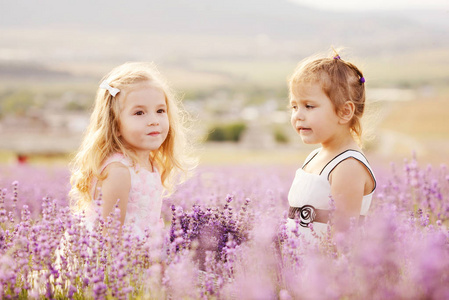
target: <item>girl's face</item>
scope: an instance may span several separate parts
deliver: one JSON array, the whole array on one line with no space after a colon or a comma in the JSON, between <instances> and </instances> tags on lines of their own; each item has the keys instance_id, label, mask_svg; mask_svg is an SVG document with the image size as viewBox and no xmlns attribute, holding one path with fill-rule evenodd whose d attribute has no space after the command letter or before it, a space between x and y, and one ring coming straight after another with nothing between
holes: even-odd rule
<instances>
[{"instance_id":1,"label":"girl's face","mask_svg":"<svg viewBox=\"0 0 449 300\"><path fill-rule=\"evenodd\" d=\"M119 118L120 120L120 126L119 130L120 136L125 144L136 152L142 162L148 161L149 154L160 147L167 137L169 129L169 121L167 113L167 106L164 92L159 89L152 86L147 82L143 82L137 84L124 98L120 98L120 105L121 109Z\"/></svg>"},{"instance_id":2,"label":"girl's face","mask_svg":"<svg viewBox=\"0 0 449 300\"><path fill-rule=\"evenodd\" d=\"M290 97L290 103L292 111L291 120L292 125L299 135L305 144L322 144L323 146L333 141L337 136L337 131L339 127L340 119L336 112L333 104L326 94L323 91L319 83L309 83L305 84L302 84L294 90Z\"/></svg>"}]
</instances>

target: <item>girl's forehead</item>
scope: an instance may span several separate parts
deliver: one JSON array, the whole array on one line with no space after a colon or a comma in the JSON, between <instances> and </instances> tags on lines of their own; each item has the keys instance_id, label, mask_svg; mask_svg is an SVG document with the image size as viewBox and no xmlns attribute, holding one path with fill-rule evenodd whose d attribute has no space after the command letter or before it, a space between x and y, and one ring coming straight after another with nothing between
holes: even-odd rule
<instances>
[{"instance_id":1,"label":"girl's forehead","mask_svg":"<svg viewBox=\"0 0 449 300\"><path fill-rule=\"evenodd\" d=\"M153 99L158 102L166 102L166 98L165 93L163 89L147 81L143 81L135 84L130 85L126 88L123 89L123 92L120 98L121 102L125 104L130 101L135 102L136 100Z\"/></svg>"},{"instance_id":2,"label":"girl's forehead","mask_svg":"<svg viewBox=\"0 0 449 300\"><path fill-rule=\"evenodd\" d=\"M134 83L126 85L123 89L123 92L124 90L125 94L129 94L135 91L138 91L144 89L155 89L163 91L162 90L162 89L152 82L148 80L144 80L146 81L141 81Z\"/></svg>"},{"instance_id":3,"label":"girl's forehead","mask_svg":"<svg viewBox=\"0 0 449 300\"><path fill-rule=\"evenodd\" d=\"M319 94L324 93L321 83L317 82L303 82L292 86L290 95L291 93L291 98L301 98L309 96L315 94Z\"/></svg>"}]
</instances>

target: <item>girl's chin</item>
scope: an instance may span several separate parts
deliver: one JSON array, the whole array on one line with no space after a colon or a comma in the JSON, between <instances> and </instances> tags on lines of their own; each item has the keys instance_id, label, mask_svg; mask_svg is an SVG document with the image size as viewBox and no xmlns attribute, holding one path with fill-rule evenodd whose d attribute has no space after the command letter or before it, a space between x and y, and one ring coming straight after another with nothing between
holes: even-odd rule
<instances>
[{"instance_id":1,"label":"girl's chin","mask_svg":"<svg viewBox=\"0 0 449 300\"><path fill-rule=\"evenodd\" d=\"M309 145L316 144L320 143L307 137L301 137L302 142L305 144L311 144Z\"/></svg>"}]
</instances>

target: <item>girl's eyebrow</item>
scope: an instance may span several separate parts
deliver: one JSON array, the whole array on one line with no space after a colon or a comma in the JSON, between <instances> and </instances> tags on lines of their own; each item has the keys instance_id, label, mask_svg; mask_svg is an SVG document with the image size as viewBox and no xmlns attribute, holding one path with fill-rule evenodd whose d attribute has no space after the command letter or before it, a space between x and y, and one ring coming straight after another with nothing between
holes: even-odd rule
<instances>
[{"instance_id":1,"label":"girl's eyebrow","mask_svg":"<svg viewBox=\"0 0 449 300\"><path fill-rule=\"evenodd\" d=\"M136 107L143 108L148 107L148 105L142 104L135 104L131 107L134 108L138 108ZM156 104L157 107L164 107L168 106L164 103L159 103L161 104Z\"/></svg>"},{"instance_id":2,"label":"girl's eyebrow","mask_svg":"<svg viewBox=\"0 0 449 300\"><path fill-rule=\"evenodd\" d=\"M143 105L138 104L136 105L131 106L131 109L144 108L146 107Z\"/></svg>"},{"instance_id":3,"label":"girl's eyebrow","mask_svg":"<svg viewBox=\"0 0 449 300\"><path fill-rule=\"evenodd\" d=\"M300 99L296 99L296 101L301 102L314 102L312 103L316 102L314 100L307 97L304 97Z\"/></svg>"}]
</instances>

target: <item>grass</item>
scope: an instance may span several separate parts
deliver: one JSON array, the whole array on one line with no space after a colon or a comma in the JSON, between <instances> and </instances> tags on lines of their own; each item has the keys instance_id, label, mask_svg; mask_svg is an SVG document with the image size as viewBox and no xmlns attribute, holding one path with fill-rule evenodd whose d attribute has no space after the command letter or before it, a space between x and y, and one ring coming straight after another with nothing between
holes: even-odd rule
<instances>
[{"instance_id":1,"label":"grass","mask_svg":"<svg viewBox=\"0 0 449 300\"><path fill-rule=\"evenodd\" d=\"M209 165L230 165L239 164L262 165L300 165L310 151L313 147L304 147L300 148L296 147L286 147L280 146L276 148L259 149L251 148L244 148L232 143L209 143L202 146L198 152L200 160L200 164Z\"/></svg>"},{"instance_id":2,"label":"grass","mask_svg":"<svg viewBox=\"0 0 449 300\"><path fill-rule=\"evenodd\" d=\"M245 60L233 60L229 59L213 60L195 60L191 63L195 69L204 70L213 73L223 73L227 74L238 82L247 82L256 85L261 85L267 87L272 87L277 88L281 86L287 86L287 78L294 70L298 62L293 60L276 59L275 58L263 60L257 59L253 60L249 59Z\"/></svg>"},{"instance_id":3,"label":"grass","mask_svg":"<svg viewBox=\"0 0 449 300\"><path fill-rule=\"evenodd\" d=\"M448 49L433 48L422 50L402 53L399 55L389 55L367 58L365 64L364 68L367 80L367 83L372 83L377 86L405 86L410 87L424 85L428 85L442 87L447 87L447 83L449 79L449 62Z\"/></svg>"},{"instance_id":4,"label":"grass","mask_svg":"<svg viewBox=\"0 0 449 300\"><path fill-rule=\"evenodd\" d=\"M445 98L440 98L424 99L402 102L389 103L390 107L390 113L379 126L383 129L391 129L414 137L419 140L425 141L431 139L436 139L449 140L449 97Z\"/></svg>"},{"instance_id":5,"label":"grass","mask_svg":"<svg viewBox=\"0 0 449 300\"><path fill-rule=\"evenodd\" d=\"M27 163L38 165L68 165L72 157L72 154L64 154L50 155L37 154L33 155L29 155L27 158ZM18 162L18 159L16 153L9 151L0 149L0 164L14 164Z\"/></svg>"},{"instance_id":6,"label":"grass","mask_svg":"<svg viewBox=\"0 0 449 300\"><path fill-rule=\"evenodd\" d=\"M0 163L8 163L15 162L17 159L16 155L14 152L5 150L0 150Z\"/></svg>"}]
</instances>

